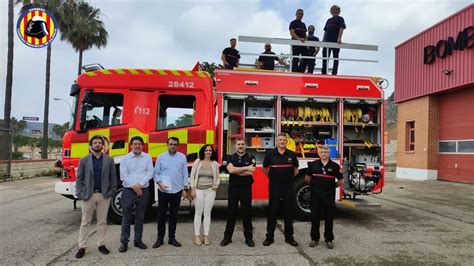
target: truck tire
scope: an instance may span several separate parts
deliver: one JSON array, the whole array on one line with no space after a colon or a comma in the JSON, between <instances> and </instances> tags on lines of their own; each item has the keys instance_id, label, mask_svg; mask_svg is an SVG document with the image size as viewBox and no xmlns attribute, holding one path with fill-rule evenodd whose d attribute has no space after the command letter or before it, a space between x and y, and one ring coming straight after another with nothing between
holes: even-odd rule
<instances>
[{"instance_id":1,"label":"truck tire","mask_svg":"<svg viewBox=\"0 0 474 266\"><path fill-rule=\"evenodd\" d=\"M122 218L121 196L123 188L118 188L114 193L111 198L109 210L108 214L108 218L112 223L117 224L121 224Z\"/></svg>"},{"instance_id":2,"label":"truck tire","mask_svg":"<svg viewBox=\"0 0 474 266\"><path fill-rule=\"evenodd\" d=\"M308 183L303 179L305 178L301 175L297 177L294 183L293 187L294 203L293 201L294 206L294 210L295 218L299 220L309 220L311 216L310 207L310 187Z\"/></svg>"}]
</instances>

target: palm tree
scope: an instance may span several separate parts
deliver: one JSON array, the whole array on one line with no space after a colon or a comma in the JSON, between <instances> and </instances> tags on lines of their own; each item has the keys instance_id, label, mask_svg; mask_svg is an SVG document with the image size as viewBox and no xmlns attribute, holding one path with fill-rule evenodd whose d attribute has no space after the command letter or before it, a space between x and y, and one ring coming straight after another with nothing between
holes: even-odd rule
<instances>
[{"instance_id":1,"label":"palm tree","mask_svg":"<svg viewBox=\"0 0 474 266\"><path fill-rule=\"evenodd\" d=\"M43 8L49 11L53 14L57 21L58 25L56 25L58 30L61 31L64 24L62 8L66 2L74 2L70 0L55 0L41 1L21 0L17 0L16 3L22 3L21 13L31 8ZM51 54L52 45L51 44L47 46L46 68L45 89L44 112L43 131L43 135L41 147L42 155L41 154L42 159L47 159L48 136L49 114L49 105L50 83Z\"/></svg>"},{"instance_id":2,"label":"palm tree","mask_svg":"<svg viewBox=\"0 0 474 266\"><path fill-rule=\"evenodd\" d=\"M101 48L107 46L108 34L101 19L101 12L99 8L92 7L89 3L82 1L76 3L70 2L64 6L63 12L72 18L63 24L64 31L62 31L61 40L64 40L72 45L72 46L79 54L78 75L80 75L82 66L83 52L94 47Z\"/></svg>"},{"instance_id":3,"label":"palm tree","mask_svg":"<svg viewBox=\"0 0 474 266\"><path fill-rule=\"evenodd\" d=\"M5 94L4 117L4 127L10 130L11 116L11 107L12 89L13 75L12 77L13 71L13 52L14 48L13 35L14 7L13 0L9 0L8 7L8 39L7 66L6 87Z\"/></svg>"}]
</instances>

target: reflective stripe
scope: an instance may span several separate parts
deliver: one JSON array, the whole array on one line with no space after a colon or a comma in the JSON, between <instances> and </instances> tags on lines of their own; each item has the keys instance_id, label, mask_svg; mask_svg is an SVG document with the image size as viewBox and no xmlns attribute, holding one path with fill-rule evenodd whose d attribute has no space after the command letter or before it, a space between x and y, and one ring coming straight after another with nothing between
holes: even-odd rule
<instances>
[{"instance_id":1,"label":"reflective stripe","mask_svg":"<svg viewBox=\"0 0 474 266\"><path fill-rule=\"evenodd\" d=\"M337 177L334 176L322 174L313 174L313 176L315 176L324 178L333 179Z\"/></svg>"},{"instance_id":2,"label":"reflective stripe","mask_svg":"<svg viewBox=\"0 0 474 266\"><path fill-rule=\"evenodd\" d=\"M270 165L267 167L274 168L285 168L294 167L294 165L290 164L286 165Z\"/></svg>"}]
</instances>

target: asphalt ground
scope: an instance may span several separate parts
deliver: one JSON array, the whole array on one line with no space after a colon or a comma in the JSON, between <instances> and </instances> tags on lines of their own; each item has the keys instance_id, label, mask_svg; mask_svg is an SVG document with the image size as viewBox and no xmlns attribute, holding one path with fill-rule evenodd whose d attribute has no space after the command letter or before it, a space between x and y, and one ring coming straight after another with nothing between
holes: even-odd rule
<instances>
[{"instance_id":1,"label":"asphalt ground","mask_svg":"<svg viewBox=\"0 0 474 266\"><path fill-rule=\"evenodd\" d=\"M301 244L296 248L285 243L282 231L283 221L279 220L274 244L269 247L261 246L265 237L266 219L266 202L255 202L253 210L255 248L250 248L245 245L240 219L237 224L232 243L226 247L219 246L225 228L226 201L218 201L213 209L210 239L211 246L194 246L193 241L193 216L188 213L189 205L183 201L177 231L177 239L184 245L179 249L166 244L158 249L139 250L130 245L127 253L118 253L120 225L109 224L107 234L107 245L112 253L104 256L96 249L96 231L93 225L85 257L79 260L74 257L77 250L77 240L81 216L80 203L75 211L72 206L72 201L53 192L53 186L57 179L53 177L44 177L0 183L0 236L0 265L88 264L115 265L199 265L306 265L325 264L344 265L350 264L408 265L435 264L474 265L474 185L470 185L437 181L407 181L393 178L393 173L388 173L384 193L368 197L371 202L380 204L380 207L353 208L339 204L336 211L334 231L335 235L335 248L331 251L321 244L313 248L309 248L310 236L310 223L306 221L294 221L295 239ZM151 247L156 238L156 208L148 216L144 229L144 242Z\"/></svg>"}]
</instances>

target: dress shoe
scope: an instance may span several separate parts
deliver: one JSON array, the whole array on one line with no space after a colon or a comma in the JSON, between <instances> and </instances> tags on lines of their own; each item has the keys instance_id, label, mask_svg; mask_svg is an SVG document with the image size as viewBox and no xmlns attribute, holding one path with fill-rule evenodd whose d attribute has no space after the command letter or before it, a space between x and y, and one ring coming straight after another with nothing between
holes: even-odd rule
<instances>
[{"instance_id":1,"label":"dress shoe","mask_svg":"<svg viewBox=\"0 0 474 266\"><path fill-rule=\"evenodd\" d=\"M109 254L110 252L106 247L105 245L102 245L98 247L98 249L100 252L101 253L105 255Z\"/></svg>"},{"instance_id":2,"label":"dress shoe","mask_svg":"<svg viewBox=\"0 0 474 266\"><path fill-rule=\"evenodd\" d=\"M333 249L334 247L334 246L332 242L326 242L326 245L328 249Z\"/></svg>"},{"instance_id":3,"label":"dress shoe","mask_svg":"<svg viewBox=\"0 0 474 266\"><path fill-rule=\"evenodd\" d=\"M309 247L314 247L318 245L318 241L312 240L309 245Z\"/></svg>"},{"instance_id":4,"label":"dress shoe","mask_svg":"<svg viewBox=\"0 0 474 266\"><path fill-rule=\"evenodd\" d=\"M158 248L164 244L164 241L162 239L158 239L153 245L152 248Z\"/></svg>"},{"instance_id":5,"label":"dress shoe","mask_svg":"<svg viewBox=\"0 0 474 266\"><path fill-rule=\"evenodd\" d=\"M270 246L273 242L274 244L274 240L272 239L265 239L264 243L263 241L263 246Z\"/></svg>"},{"instance_id":6,"label":"dress shoe","mask_svg":"<svg viewBox=\"0 0 474 266\"><path fill-rule=\"evenodd\" d=\"M245 242L248 247L255 247L255 244L253 240L251 239L246 239Z\"/></svg>"},{"instance_id":7,"label":"dress shoe","mask_svg":"<svg viewBox=\"0 0 474 266\"><path fill-rule=\"evenodd\" d=\"M79 259L83 257L85 253L85 248L80 248L77 252L75 256L78 260Z\"/></svg>"},{"instance_id":8,"label":"dress shoe","mask_svg":"<svg viewBox=\"0 0 474 266\"><path fill-rule=\"evenodd\" d=\"M290 239L286 239L285 242L286 242L292 246L297 246L299 245L297 241L296 241L292 238Z\"/></svg>"},{"instance_id":9,"label":"dress shoe","mask_svg":"<svg viewBox=\"0 0 474 266\"><path fill-rule=\"evenodd\" d=\"M134 246L139 248L140 249L147 249L147 245L145 244L140 240L141 241L138 241L134 242Z\"/></svg>"},{"instance_id":10,"label":"dress shoe","mask_svg":"<svg viewBox=\"0 0 474 266\"><path fill-rule=\"evenodd\" d=\"M226 246L231 243L232 243L232 240L227 238L225 238L221 241L220 246Z\"/></svg>"},{"instance_id":11,"label":"dress shoe","mask_svg":"<svg viewBox=\"0 0 474 266\"><path fill-rule=\"evenodd\" d=\"M128 248L128 245L123 243L122 242L119 248L119 252L122 253L126 252Z\"/></svg>"},{"instance_id":12,"label":"dress shoe","mask_svg":"<svg viewBox=\"0 0 474 266\"><path fill-rule=\"evenodd\" d=\"M169 244L176 247L180 247L182 246L181 243L180 243L175 239L171 239L168 241L168 245Z\"/></svg>"}]
</instances>

